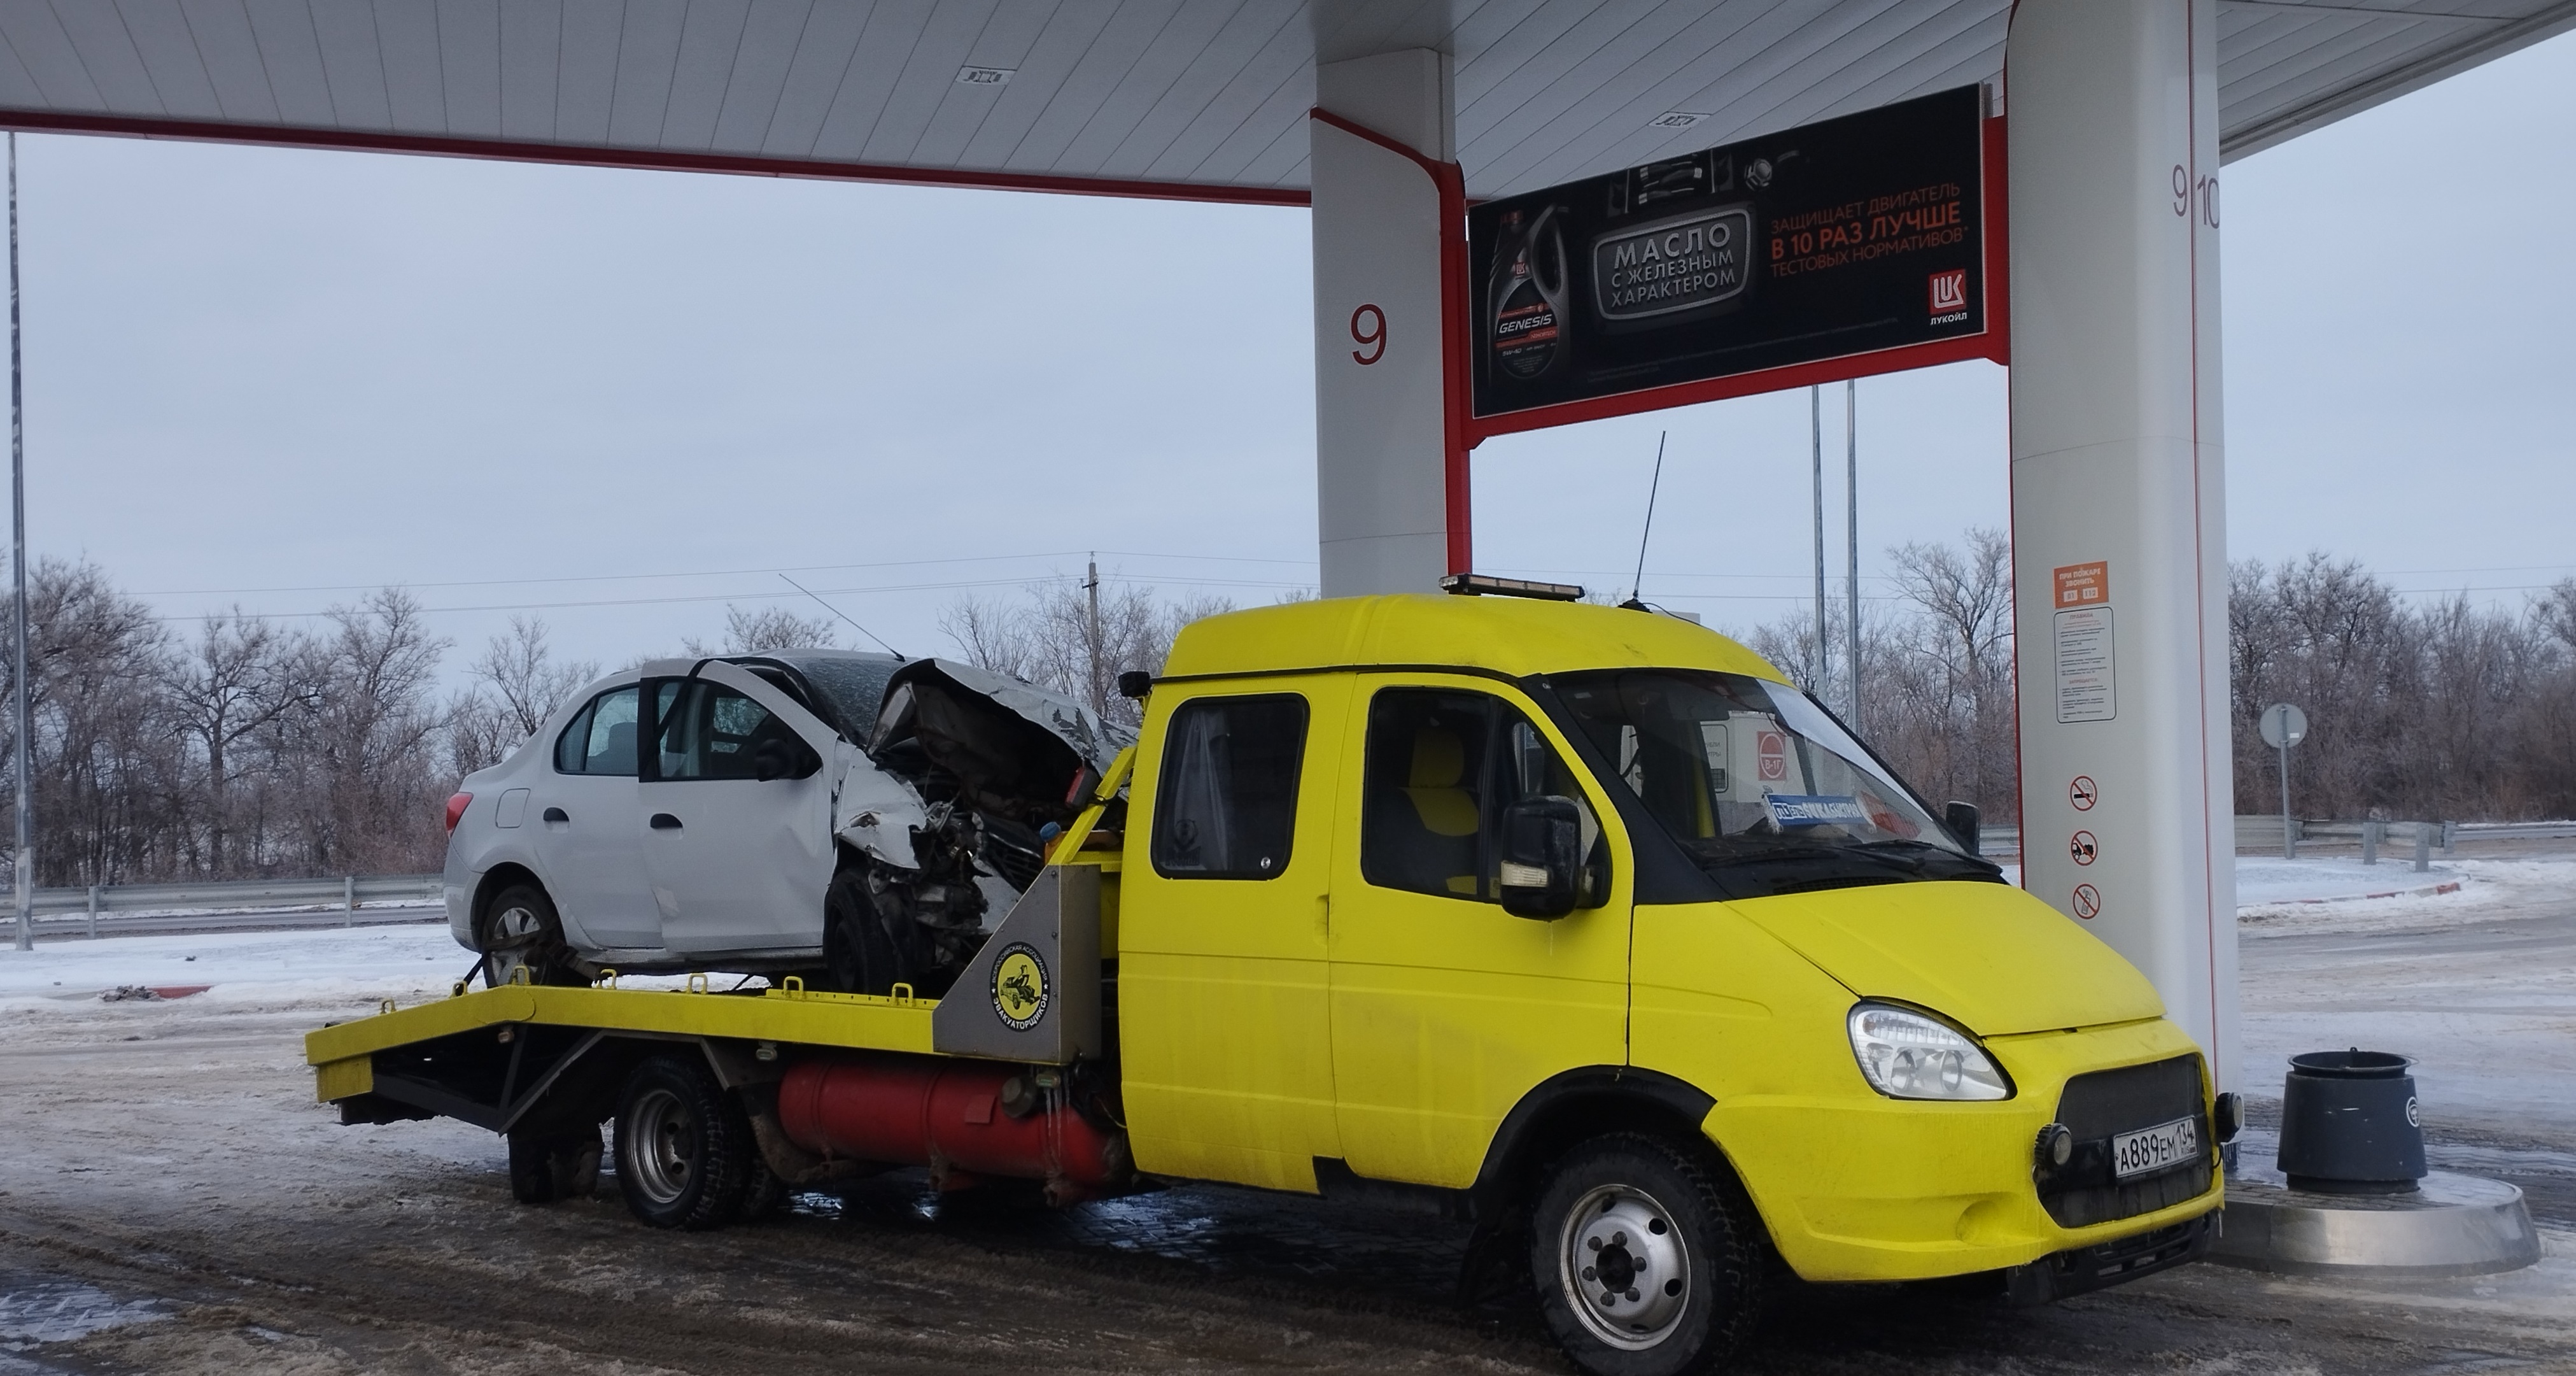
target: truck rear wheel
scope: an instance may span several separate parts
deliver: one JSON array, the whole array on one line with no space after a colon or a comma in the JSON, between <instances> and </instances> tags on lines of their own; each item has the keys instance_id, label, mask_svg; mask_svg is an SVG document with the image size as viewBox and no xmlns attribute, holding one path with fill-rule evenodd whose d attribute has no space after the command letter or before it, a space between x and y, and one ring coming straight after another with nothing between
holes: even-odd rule
<instances>
[{"instance_id":1,"label":"truck rear wheel","mask_svg":"<svg viewBox=\"0 0 2576 1376\"><path fill-rule=\"evenodd\" d=\"M716 1227L735 1220L744 1197L755 1147L747 1118L698 1057L663 1055L643 1060L628 1077L619 1105L615 1141L620 1189L633 1215L653 1227L697 1230Z\"/></svg>"},{"instance_id":2,"label":"truck rear wheel","mask_svg":"<svg viewBox=\"0 0 2576 1376\"><path fill-rule=\"evenodd\" d=\"M1579 1144L1550 1168L1532 1217L1533 1272L1541 1311L1566 1353L1595 1376L1681 1376L1718 1369L1738 1348L1757 1317L1761 1223L1738 1185L1710 1155L1642 1134L1611 1134Z\"/></svg>"}]
</instances>

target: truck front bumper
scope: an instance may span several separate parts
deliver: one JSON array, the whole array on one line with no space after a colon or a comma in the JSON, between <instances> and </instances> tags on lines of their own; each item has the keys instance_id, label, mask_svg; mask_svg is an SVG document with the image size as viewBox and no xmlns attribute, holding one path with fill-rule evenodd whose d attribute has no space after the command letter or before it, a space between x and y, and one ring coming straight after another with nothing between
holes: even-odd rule
<instances>
[{"instance_id":1,"label":"truck front bumper","mask_svg":"<svg viewBox=\"0 0 2576 1376\"><path fill-rule=\"evenodd\" d=\"M2052 1294L2097 1287L2191 1259L2207 1247L2205 1218L2220 1206L2224 1192L2214 1143L2205 1145L2204 1185L2165 1207L2073 1227L2061 1225L2042 1204L2034 1174L2034 1146L2040 1129L2054 1120L2065 1084L2076 1075L2159 1061L2198 1050L2178 1027L2161 1019L2077 1031L1988 1039L1987 1047L2013 1078L2015 1097L1991 1103L1901 1102L1866 1092L1825 1097L1747 1095L1720 1101L1703 1126L1735 1167L1787 1264L1805 1280L1832 1282L1904 1281L2021 1269L2018 1294L2046 1283Z\"/></svg>"}]
</instances>

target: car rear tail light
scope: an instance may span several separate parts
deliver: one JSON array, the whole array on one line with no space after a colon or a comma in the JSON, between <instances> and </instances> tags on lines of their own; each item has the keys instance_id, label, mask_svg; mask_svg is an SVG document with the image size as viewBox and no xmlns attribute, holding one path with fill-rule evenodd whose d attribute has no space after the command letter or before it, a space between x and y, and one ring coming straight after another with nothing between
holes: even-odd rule
<instances>
[{"instance_id":1,"label":"car rear tail light","mask_svg":"<svg viewBox=\"0 0 2576 1376\"><path fill-rule=\"evenodd\" d=\"M470 792L456 792L447 801L445 811L445 829L452 835L473 796Z\"/></svg>"}]
</instances>

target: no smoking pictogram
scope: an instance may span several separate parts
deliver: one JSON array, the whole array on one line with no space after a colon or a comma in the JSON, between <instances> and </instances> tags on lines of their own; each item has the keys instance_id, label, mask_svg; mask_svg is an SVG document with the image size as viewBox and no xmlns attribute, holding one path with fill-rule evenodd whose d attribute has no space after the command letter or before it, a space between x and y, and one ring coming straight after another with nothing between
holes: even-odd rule
<instances>
[{"instance_id":1,"label":"no smoking pictogram","mask_svg":"<svg viewBox=\"0 0 2576 1376\"><path fill-rule=\"evenodd\" d=\"M2098 856L2098 844L2094 834L2086 830L2077 830L2070 839L2070 853L2075 863L2081 866L2090 866Z\"/></svg>"},{"instance_id":2,"label":"no smoking pictogram","mask_svg":"<svg viewBox=\"0 0 2576 1376\"><path fill-rule=\"evenodd\" d=\"M2072 904L2074 913L2079 919L2090 920L2100 912L2102 899L2099 890L2091 884L2079 884L2072 894Z\"/></svg>"},{"instance_id":3,"label":"no smoking pictogram","mask_svg":"<svg viewBox=\"0 0 2576 1376\"><path fill-rule=\"evenodd\" d=\"M2098 785L2088 776L2078 775L2071 782L2069 792L2071 804L2077 811L2090 811L2098 800Z\"/></svg>"}]
</instances>

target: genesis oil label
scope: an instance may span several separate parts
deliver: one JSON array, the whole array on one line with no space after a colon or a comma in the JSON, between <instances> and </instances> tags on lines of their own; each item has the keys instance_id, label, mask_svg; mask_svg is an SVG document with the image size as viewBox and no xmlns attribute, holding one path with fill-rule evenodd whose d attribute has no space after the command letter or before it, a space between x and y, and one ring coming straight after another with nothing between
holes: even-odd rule
<instances>
[{"instance_id":1,"label":"genesis oil label","mask_svg":"<svg viewBox=\"0 0 2576 1376\"><path fill-rule=\"evenodd\" d=\"M1513 379L1530 380L1545 375L1563 359L1567 346L1566 257L1559 207L1550 206L1530 211L1514 211L1505 217L1503 249L1495 257L1487 294L1487 355L1492 368Z\"/></svg>"}]
</instances>

